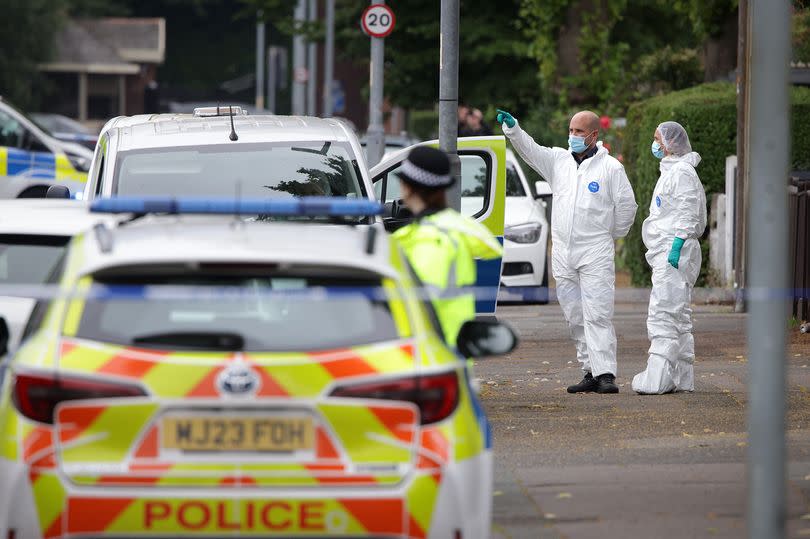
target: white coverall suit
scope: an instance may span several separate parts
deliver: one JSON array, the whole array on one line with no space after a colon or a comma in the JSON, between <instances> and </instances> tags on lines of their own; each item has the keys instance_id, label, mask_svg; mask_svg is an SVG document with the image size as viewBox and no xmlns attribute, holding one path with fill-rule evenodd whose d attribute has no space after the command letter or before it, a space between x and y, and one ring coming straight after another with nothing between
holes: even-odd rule
<instances>
[{"instance_id":1,"label":"white coverall suit","mask_svg":"<svg viewBox=\"0 0 810 539\"><path fill-rule=\"evenodd\" d=\"M615 330L613 326L615 279L615 255L614 240L625 236L633 223L637 207L632 189L622 165L599 142L596 154L578 165L569 149L544 147L538 144L516 123L511 129L504 123L503 131L521 157L549 183L553 195L552 224L552 273L556 282L557 296L576 346L578 360L583 370L596 377L607 373L617 375Z\"/></svg>"},{"instance_id":2,"label":"white coverall suit","mask_svg":"<svg viewBox=\"0 0 810 539\"><path fill-rule=\"evenodd\" d=\"M651 341L647 369L633 378L632 387L638 393L659 394L679 390L690 391L694 390L694 371L693 364L695 356L691 317L691 292L701 268L701 248L698 240L703 234L706 224L706 201L704 189L695 169L701 158L696 152L692 152L687 139L685 143L689 152L681 156L671 155L664 157L659 165L661 174L654 191L648 217L643 223L642 234L647 251L646 258L652 270L652 286L647 319L648 336ZM675 237L684 238L677 269L667 261Z\"/></svg>"}]
</instances>

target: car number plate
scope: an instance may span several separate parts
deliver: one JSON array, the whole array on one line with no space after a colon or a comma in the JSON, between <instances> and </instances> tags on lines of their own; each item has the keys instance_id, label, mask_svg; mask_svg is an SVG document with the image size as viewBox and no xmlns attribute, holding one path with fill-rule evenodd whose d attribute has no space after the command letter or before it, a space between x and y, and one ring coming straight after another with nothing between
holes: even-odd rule
<instances>
[{"instance_id":1,"label":"car number plate","mask_svg":"<svg viewBox=\"0 0 810 539\"><path fill-rule=\"evenodd\" d=\"M312 419L308 417L265 417L240 417L195 416L175 416L163 417L161 425L161 444L164 449L175 449L185 451L268 451L287 452L312 449L314 444L314 429Z\"/></svg>"}]
</instances>

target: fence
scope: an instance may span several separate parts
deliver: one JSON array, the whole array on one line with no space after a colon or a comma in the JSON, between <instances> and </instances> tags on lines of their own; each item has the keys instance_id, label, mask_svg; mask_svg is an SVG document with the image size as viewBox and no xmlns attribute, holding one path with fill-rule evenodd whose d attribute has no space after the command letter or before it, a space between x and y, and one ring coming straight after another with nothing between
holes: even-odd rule
<instances>
[{"instance_id":1,"label":"fence","mask_svg":"<svg viewBox=\"0 0 810 539\"><path fill-rule=\"evenodd\" d=\"M793 290L792 315L801 321L810 321L810 171L792 172L788 189L789 193L789 212L790 242L789 246L791 258L791 281Z\"/></svg>"}]
</instances>

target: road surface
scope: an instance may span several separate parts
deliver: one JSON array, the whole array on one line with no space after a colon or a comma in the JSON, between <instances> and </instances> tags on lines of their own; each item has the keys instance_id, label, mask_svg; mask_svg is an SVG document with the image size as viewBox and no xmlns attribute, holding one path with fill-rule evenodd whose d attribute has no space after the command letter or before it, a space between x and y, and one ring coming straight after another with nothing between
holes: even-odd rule
<instances>
[{"instance_id":1,"label":"road surface","mask_svg":"<svg viewBox=\"0 0 810 539\"><path fill-rule=\"evenodd\" d=\"M482 384L482 399L493 426L496 464L493 538L627 538L678 537L739 538L745 536L746 481L745 477L747 360L745 345L745 315L735 314L726 306L696 306L694 319L697 355L695 392L656 396L637 396L629 387L633 375L644 368L648 343L646 336L646 303L630 303L616 306L620 395L567 394L564 387L582 379L559 305L499 307L499 317L511 322L523 335L521 346L508 357L478 361L476 372ZM788 357L789 537L810 537L810 336L793 331Z\"/></svg>"}]
</instances>

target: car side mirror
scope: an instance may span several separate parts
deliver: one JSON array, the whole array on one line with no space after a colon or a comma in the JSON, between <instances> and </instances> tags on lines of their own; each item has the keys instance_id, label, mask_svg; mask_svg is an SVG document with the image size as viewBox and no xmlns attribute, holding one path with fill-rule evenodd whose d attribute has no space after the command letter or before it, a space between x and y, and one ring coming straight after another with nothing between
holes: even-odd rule
<instances>
[{"instance_id":1,"label":"car side mirror","mask_svg":"<svg viewBox=\"0 0 810 539\"><path fill-rule=\"evenodd\" d=\"M10 334L8 326L5 319L0 315L0 357L5 356L8 352L8 347L10 338Z\"/></svg>"},{"instance_id":2,"label":"car side mirror","mask_svg":"<svg viewBox=\"0 0 810 539\"><path fill-rule=\"evenodd\" d=\"M403 204L401 200L394 200L384 204L383 219L385 229L389 232L393 232L413 221L413 213Z\"/></svg>"},{"instance_id":3,"label":"car side mirror","mask_svg":"<svg viewBox=\"0 0 810 539\"><path fill-rule=\"evenodd\" d=\"M48 188L46 193L45 198L63 199L67 199L71 198L71 194L69 188L63 185L53 185Z\"/></svg>"},{"instance_id":4,"label":"car side mirror","mask_svg":"<svg viewBox=\"0 0 810 539\"><path fill-rule=\"evenodd\" d=\"M464 323L459 332L457 339L457 346L462 355L469 358L478 358L509 353L516 348L519 342L519 338L511 326L503 322L495 320L471 320Z\"/></svg>"},{"instance_id":5,"label":"car side mirror","mask_svg":"<svg viewBox=\"0 0 810 539\"><path fill-rule=\"evenodd\" d=\"M547 181L539 180L535 182L535 198L543 198L551 196L552 194L551 188Z\"/></svg>"}]
</instances>

